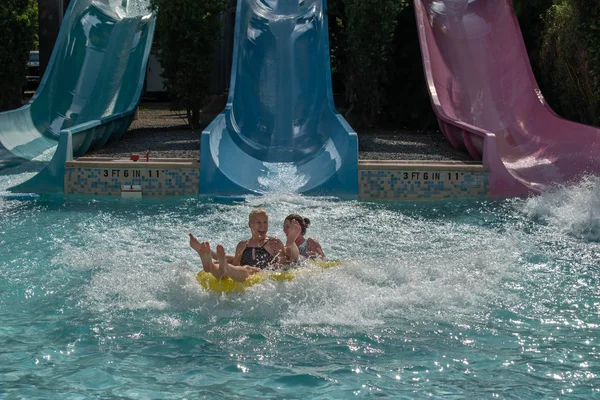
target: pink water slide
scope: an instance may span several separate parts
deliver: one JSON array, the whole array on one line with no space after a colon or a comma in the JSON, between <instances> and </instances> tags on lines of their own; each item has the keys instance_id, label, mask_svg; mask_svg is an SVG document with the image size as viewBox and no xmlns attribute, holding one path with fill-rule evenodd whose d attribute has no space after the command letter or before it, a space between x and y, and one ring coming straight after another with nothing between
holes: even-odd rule
<instances>
[{"instance_id":1,"label":"pink water slide","mask_svg":"<svg viewBox=\"0 0 600 400\"><path fill-rule=\"evenodd\" d=\"M511 0L414 0L419 36L426 79L433 106L443 133L454 147L467 149L474 159L482 161L490 173L490 196L497 197L523 196L542 192L555 186L576 181L584 175L600 173L600 129L572 122L559 117L546 102L535 80Z\"/></svg>"}]
</instances>

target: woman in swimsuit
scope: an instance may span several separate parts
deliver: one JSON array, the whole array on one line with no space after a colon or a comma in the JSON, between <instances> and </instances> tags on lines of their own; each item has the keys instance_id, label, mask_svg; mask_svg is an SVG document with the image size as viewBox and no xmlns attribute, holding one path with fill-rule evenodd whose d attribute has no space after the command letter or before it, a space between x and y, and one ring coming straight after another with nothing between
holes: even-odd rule
<instances>
[{"instance_id":1,"label":"woman in swimsuit","mask_svg":"<svg viewBox=\"0 0 600 400\"><path fill-rule=\"evenodd\" d=\"M234 265L246 265L263 269L271 267L276 269L282 265L297 261L299 256L298 249L296 245L296 238L301 233L301 228L299 224L291 225L286 237L286 245L278 238L267 236L268 228L268 215L266 211L261 209L257 209L250 212L248 225L251 231L252 235L250 239L241 241L238 243L232 263Z\"/></svg>"},{"instance_id":2,"label":"woman in swimsuit","mask_svg":"<svg viewBox=\"0 0 600 400\"><path fill-rule=\"evenodd\" d=\"M297 223L301 228L301 232L297 237L295 241L299 252L299 255L305 258L325 258L325 255L319 242L313 238L305 238L306 231L310 224L310 220L308 218L304 218L297 214L290 214L285 218L283 228L284 232L287 236L292 224Z\"/></svg>"},{"instance_id":3,"label":"woman in swimsuit","mask_svg":"<svg viewBox=\"0 0 600 400\"><path fill-rule=\"evenodd\" d=\"M257 209L250 212L248 225L252 234L251 238L238 243L233 259L228 260L223 247L219 245L216 252L218 264L212 261L210 245L206 242L200 243L190 232L190 246L197 251L202 261L204 270L211 273L216 277L220 279L228 276L237 281L243 281L253 274L263 269L270 268L276 269L285 264L296 262L300 255L295 241L301 230L301 226L295 221L290 223L286 237L286 246L280 239L267 236L268 228L268 215L266 211L261 209Z\"/></svg>"}]
</instances>

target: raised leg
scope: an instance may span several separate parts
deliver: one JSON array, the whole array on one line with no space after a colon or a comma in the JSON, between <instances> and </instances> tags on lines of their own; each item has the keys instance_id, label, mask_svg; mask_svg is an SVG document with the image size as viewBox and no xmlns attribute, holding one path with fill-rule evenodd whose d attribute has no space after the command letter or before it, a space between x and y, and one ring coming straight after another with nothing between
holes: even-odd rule
<instances>
[{"instance_id":1,"label":"raised leg","mask_svg":"<svg viewBox=\"0 0 600 400\"><path fill-rule=\"evenodd\" d=\"M217 247L217 254L220 266L223 266L222 270L225 276L228 276L235 281L241 282L247 279L251 275L255 273L260 271L260 269L254 267L244 266L236 266L228 263L224 248L220 244Z\"/></svg>"},{"instance_id":2,"label":"raised leg","mask_svg":"<svg viewBox=\"0 0 600 400\"><path fill-rule=\"evenodd\" d=\"M211 250L209 242L199 242L191 233L189 234L190 240L190 246L197 252L201 259L204 271L212 274L219 279L223 277L222 269L218 265L213 262L211 255Z\"/></svg>"}]
</instances>

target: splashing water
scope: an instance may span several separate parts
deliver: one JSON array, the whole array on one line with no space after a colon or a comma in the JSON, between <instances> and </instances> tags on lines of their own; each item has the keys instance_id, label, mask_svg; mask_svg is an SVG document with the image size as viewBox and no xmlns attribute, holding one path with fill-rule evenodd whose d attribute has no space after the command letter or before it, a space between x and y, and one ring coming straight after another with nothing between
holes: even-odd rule
<instances>
[{"instance_id":1,"label":"splashing water","mask_svg":"<svg viewBox=\"0 0 600 400\"><path fill-rule=\"evenodd\" d=\"M341 398L369 396L418 398L453 397L562 398L564 392L577 399L598 397L600 368L597 353L600 324L600 246L581 222L598 219L600 179L591 176L583 183L530 199L405 203L346 201L281 194L253 197L245 204L226 205L195 199L126 201L122 199L41 199L34 202L0 201L0 336L3 395L32 398L97 397L192 398L301 398ZM319 240L330 259L342 260L339 267L303 273L290 282L265 282L236 295L224 296L202 290L193 277L200 269L199 257L188 247L187 232L215 244L222 243L230 254L239 240L248 238L247 215L256 206L266 208L270 216L269 234L282 238L283 219L291 212L312 218L308 235Z\"/></svg>"},{"instance_id":2,"label":"splashing water","mask_svg":"<svg viewBox=\"0 0 600 400\"><path fill-rule=\"evenodd\" d=\"M569 188L560 188L529 200L524 210L530 217L539 219L548 223L559 227L569 234L589 241L600 242L600 178L593 176L587 176L579 183Z\"/></svg>"},{"instance_id":3,"label":"splashing water","mask_svg":"<svg viewBox=\"0 0 600 400\"><path fill-rule=\"evenodd\" d=\"M123 18L130 17L136 17L146 15L150 12L150 4L149 0L108 0L110 7L117 12L118 15Z\"/></svg>"},{"instance_id":4,"label":"splashing water","mask_svg":"<svg viewBox=\"0 0 600 400\"><path fill-rule=\"evenodd\" d=\"M265 162L264 165L266 169L266 174L258 178L258 182L262 187L264 189L262 193L295 194L308 182L308 178L305 175L298 173L296 165L289 163L269 163Z\"/></svg>"}]
</instances>

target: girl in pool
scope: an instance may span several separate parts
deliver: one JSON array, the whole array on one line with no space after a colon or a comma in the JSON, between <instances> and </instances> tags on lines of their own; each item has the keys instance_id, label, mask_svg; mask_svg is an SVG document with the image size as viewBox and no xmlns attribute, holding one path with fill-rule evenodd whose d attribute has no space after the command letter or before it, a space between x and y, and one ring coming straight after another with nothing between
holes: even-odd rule
<instances>
[{"instance_id":1,"label":"girl in pool","mask_svg":"<svg viewBox=\"0 0 600 400\"><path fill-rule=\"evenodd\" d=\"M310 220L308 218L304 218L297 214L289 214L284 221L283 230L287 237L292 224L297 223L301 227L301 231L295 240L300 256L313 259L318 257L324 260L325 255L319 242L313 238L305 238L306 231L310 224Z\"/></svg>"},{"instance_id":2,"label":"girl in pool","mask_svg":"<svg viewBox=\"0 0 600 400\"><path fill-rule=\"evenodd\" d=\"M257 209L250 212L248 225L252 234L251 238L238 243L233 259L228 260L223 247L219 245L216 253L218 264L212 261L210 245L206 242L200 243L190 232L190 246L199 254L205 271L211 273L219 279L228 276L237 281L243 281L253 274L263 269L270 268L276 269L286 264L298 262L299 256L299 251L295 241L301 232L301 225L295 220L290 223L286 233L286 245L278 238L267 236L268 228L268 215L266 211L261 209Z\"/></svg>"},{"instance_id":3,"label":"girl in pool","mask_svg":"<svg viewBox=\"0 0 600 400\"><path fill-rule=\"evenodd\" d=\"M294 242L298 246L299 255L306 259L312 259L319 258L324 259L325 255L319 242L313 238L305 238L305 236L307 229L310 225L310 220L297 214L289 214L284 221L283 230L286 237L288 236L290 227L293 224L298 223L301 229L300 233ZM230 263L234 263L235 255L227 255L226 260ZM219 260L217 252L213 251L211 253L214 260Z\"/></svg>"}]
</instances>

